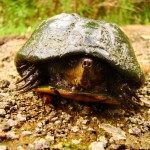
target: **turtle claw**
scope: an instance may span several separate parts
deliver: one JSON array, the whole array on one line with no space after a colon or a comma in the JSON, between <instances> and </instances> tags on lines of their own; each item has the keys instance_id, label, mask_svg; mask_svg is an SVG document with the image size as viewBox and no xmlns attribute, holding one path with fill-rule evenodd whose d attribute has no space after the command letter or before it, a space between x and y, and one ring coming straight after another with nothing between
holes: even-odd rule
<instances>
[{"instance_id":1,"label":"turtle claw","mask_svg":"<svg viewBox=\"0 0 150 150\"><path fill-rule=\"evenodd\" d=\"M140 101L140 99L137 95L135 91L136 90L131 89L127 84L125 84L122 89L124 97L127 99L128 98L132 99L133 96L137 101Z\"/></svg>"},{"instance_id":2,"label":"turtle claw","mask_svg":"<svg viewBox=\"0 0 150 150\"><path fill-rule=\"evenodd\" d=\"M30 85L30 82L32 81L30 81L26 82L23 86L18 87L17 90L19 91L25 88Z\"/></svg>"},{"instance_id":3,"label":"turtle claw","mask_svg":"<svg viewBox=\"0 0 150 150\"><path fill-rule=\"evenodd\" d=\"M40 72L33 64L32 66L27 69L25 74L22 78L21 80L17 81L16 85L17 84L23 81L27 82L23 85L18 87L17 90L19 91L26 92L39 85L41 81L39 80Z\"/></svg>"},{"instance_id":4,"label":"turtle claw","mask_svg":"<svg viewBox=\"0 0 150 150\"><path fill-rule=\"evenodd\" d=\"M128 93L138 101L140 101L140 99L137 95L135 91L129 87L126 87L126 89L127 93Z\"/></svg>"},{"instance_id":5,"label":"turtle claw","mask_svg":"<svg viewBox=\"0 0 150 150\"><path fill-rule=\"evenodd\" d=\"M21 70L27 66L28 65L24 64L22 65L17 69Z\"/></svg>"},{"instance_id":6,"label":"turtle claw","mask_svg":"<svg viewBox=\"0 0 150 150\"><path fill-rule=\"evenodd\" d=\"M140 101L139 97L136 95L135 90L131 89L127 84L125 84L121 87L120 92L120 96L119 94L120 99L124 105L125 104L128 108L130 107L134 107L136 109L140 108L139 107L137 103L133 101L132 97L133 99L133 97L138 101Z\"/></svg>"},{"instance_id":7,"label":"turtle claw","mask_svg":"<svg viewBox=\"0 0 150 150\"><path fill-rule=\"evenodd\" d=\"M36 87L41 83L40 80L37 80L37 82L36 80L34 84L27 87L28 88L23 89L23 92L26 92Z\"/></svg>"},{"instance_id":8,"label":"turtle claw","mask_svg":"<svg viewBox=\"0 0 150 150\"><path fill-rule=\"evenodd\" d=\"M22 78L23 79L21 79L15 83L17 84L27 79L30 75L34 73L36 69L34 65L33 65L31 66L27 69L27 70L25 74Z\"/></svg>"}]
</instances>

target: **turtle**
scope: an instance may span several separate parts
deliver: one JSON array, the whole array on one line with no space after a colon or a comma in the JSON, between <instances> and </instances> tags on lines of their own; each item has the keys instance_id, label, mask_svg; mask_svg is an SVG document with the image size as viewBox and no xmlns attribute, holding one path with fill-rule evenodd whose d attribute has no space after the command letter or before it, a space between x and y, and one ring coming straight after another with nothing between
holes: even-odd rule
<instances>
[{"instance_id":1,"label":"turtle","mask_svg":"<svg viewBox=\"0 0 150 150\"><path fill-rule=\"evenodd\" d=\"M98 20L90 19L82 17L75 13L70 14L62 13L45 20L37 27L28 40L16 54L15 59L15 63L16 69L22 78L17 81L18 86L23 80L26 83L17 87L17 90L24 92L32 90L39 92L47 93L68 99L81 101L111 103L132 104L134 99L138 101L140 99L135 92L141 87L144 82L144 74L141 69L134 52L134 50L127 36L117 24Z\"/></svg>"}]
</instances>

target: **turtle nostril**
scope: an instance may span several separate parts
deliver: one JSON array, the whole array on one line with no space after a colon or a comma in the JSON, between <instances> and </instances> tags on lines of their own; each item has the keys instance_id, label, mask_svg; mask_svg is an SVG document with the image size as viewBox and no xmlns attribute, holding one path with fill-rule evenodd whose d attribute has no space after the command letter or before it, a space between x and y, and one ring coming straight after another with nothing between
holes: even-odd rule
<instances>
[{"instance_id":1,"label":"turtle nostril","mask_svg":"<svg viewBox=\"0 0 150 150\"><path fill-rule=\"evenodd\" d=\"M86 59L83 59L82 67L85 68L90 68L92 65L92 60L88 58L84 58Z\"/></svg>"}]
</instances>

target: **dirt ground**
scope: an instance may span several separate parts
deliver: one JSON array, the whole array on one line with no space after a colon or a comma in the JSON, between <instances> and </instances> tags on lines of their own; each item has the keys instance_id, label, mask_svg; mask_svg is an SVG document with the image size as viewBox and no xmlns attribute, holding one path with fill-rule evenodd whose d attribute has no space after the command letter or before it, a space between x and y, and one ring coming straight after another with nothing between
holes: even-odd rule
<instances>
[{"instance_id":1,"label":"dirt ground","mask_svg":"<svg viewBox=\"0 0 150 150\"><path fill-rule=\"evenodd\" d=\"M128 36L133 46L140 65L145 74L146 78L145 84L143 86L139 91L139 96L142 102L140 111L128 110L120 106L104 105L100 103L86 103L63 99L57 99L48 104L43 104L42 98L38 97L36 93L31 92L25 93L20 93L15 90L15 83L19 77L14 65L14 56L21 46L25 43L29 36L30 35L20 36L11 36L0 38L0 149L19 150L23 150L25 149L30 150L34 149L38 150L51 149L57 150L68 149L86 149L97 150L95 147L108 150L110 149L114 150L131 149L150 149L150 26L133 25L122 27L122 28Z\"/></svg>"}]
</instances>

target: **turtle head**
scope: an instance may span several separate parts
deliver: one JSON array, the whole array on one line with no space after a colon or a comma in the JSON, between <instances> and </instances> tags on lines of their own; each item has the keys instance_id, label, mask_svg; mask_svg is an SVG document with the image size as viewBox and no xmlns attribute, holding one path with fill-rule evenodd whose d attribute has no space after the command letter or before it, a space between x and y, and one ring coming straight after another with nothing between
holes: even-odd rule
<instances>
[{"instance_id":1,"label":"turtle head","mask_svg":"<svg viewBox=\"0 0 150 150\"><path fill-rule=\"evenodd\" d=\"M103 80L104 76L104 71L105 73L104 66L103 62L100 62L95 59L96 58L88 57L84 56L84 57L79 58L76 63L74 63L73 67L66 70L65 75L65 79L69 85L73 86L76 89L90 89L97 84L101 84Z\"/></svg>"}]
</instances>

